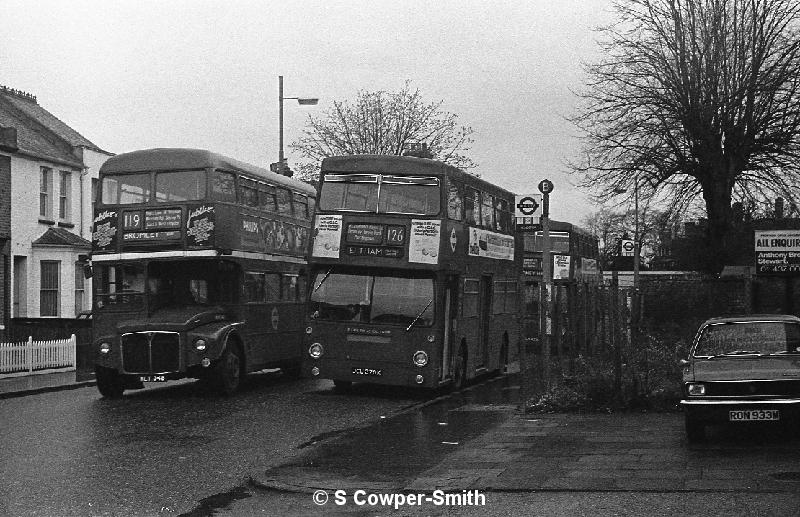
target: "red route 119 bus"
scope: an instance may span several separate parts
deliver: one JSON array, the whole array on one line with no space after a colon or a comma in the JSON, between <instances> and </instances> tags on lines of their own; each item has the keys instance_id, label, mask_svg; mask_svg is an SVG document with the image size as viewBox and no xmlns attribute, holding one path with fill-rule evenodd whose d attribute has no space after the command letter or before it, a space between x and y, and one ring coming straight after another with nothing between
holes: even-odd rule
<instances>
[{"instance_id":1,"label":"red route 119 bus","mask_svg":"<svg viewBox=\"0 0 800 517\"><path fill-rule=\"evenodd\" d=\"M517 289L521 262L513 226L513 193L438 161L412 157L359 155L324 158L309 261L310 286L303 375L331 379L340 390L358 382L433 388L449 384L459 387L478 374L500 370L518 349Z\"/></svg>"},{"instance_id":2,"label":"red route 119 bus","mask_svg":"<svg viewBox=\"0 0 800 517\"><path fill-rule=\"evenodd\" d=\"M100 182L93 229L93 319L96 379L100 393L108 397L119 397L125 389L143 387L143 383L190 377L212 380L225 395L236 391L244 374L269 367L279 366L292 373L300 373L305 286L305 258L316 190L305 183L201 149L150 149L121 154L107 160L100 170Z\"/></svg>"}]
</instances>

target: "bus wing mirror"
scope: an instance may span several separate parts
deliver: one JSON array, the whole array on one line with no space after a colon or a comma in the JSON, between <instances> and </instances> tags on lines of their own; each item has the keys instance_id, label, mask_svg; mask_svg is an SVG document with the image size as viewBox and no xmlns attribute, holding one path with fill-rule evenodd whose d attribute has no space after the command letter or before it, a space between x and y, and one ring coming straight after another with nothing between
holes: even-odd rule
<instances>
[{"instance_id":1,"label":"bus wing mirror","mask_svg":"<svg viewBox=\"0 0 800 517\"><path fill-rule=\"evenodd\" d=\"M88 279L92 278L93 274L92 266L87 264L88 265L84 265L83 269L83 273L85 278Z\"/></svg>"}]
</instances>

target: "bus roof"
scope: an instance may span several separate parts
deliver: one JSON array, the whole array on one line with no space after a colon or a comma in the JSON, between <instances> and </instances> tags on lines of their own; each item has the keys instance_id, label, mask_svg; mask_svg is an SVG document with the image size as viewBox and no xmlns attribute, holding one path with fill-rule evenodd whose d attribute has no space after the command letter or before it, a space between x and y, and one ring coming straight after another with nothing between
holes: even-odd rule
<instances>
[{"instance_id":1,"label":"bus roof","mask_svg":"<svg viewBox=\"0 0 800 517\"><path fill-rule=\"evenodd\" d=\"M488 190L490 188L510 196L513 200L514 194L511 192L474 175L469 174L454 166L435 160L409 156L387 155L348 155L344 156L335 156L324 158L322 164L322 170L330 172L346 172L373 173L378 172L390 174L409 173L408 167L413 167L413 174L427 173L439 176L447 175L462 181L467 181L473 186Z\"/></svg>"},{"instance_id":2,"label":"bus roof","mask_svg":"<svg viewBox=\"0 0 800 517\"><path fill-rule=\"evenodd\" d=\"M313 187L301 181L243 162L225 156L208 150L185 148L154 148L123 153L110 158L101 166L100 173L118 173L188 169L197 169L214 168L231 171L240 171L254 175L272 184L277 184L308 195L312 197L316 197L316 192Z\"/></svg>"}]
</instances>

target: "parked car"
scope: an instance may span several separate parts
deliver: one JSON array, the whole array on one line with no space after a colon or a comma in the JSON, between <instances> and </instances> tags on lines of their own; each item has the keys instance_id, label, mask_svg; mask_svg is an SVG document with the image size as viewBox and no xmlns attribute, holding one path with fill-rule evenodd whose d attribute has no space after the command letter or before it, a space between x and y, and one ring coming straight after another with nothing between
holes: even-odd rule
<instances>
[{"instance_id":1,"label":"parked car","mask_svg":"<svg viewBox=\"0 0 800 517\"><path fill-rule=\"evenodd\" d=\"M710 424L727 423L734 426L749 422L780 422L797 427L800 410L800 318L789 315L746 315L748 316L712 318L701 325L693 341L688 359L681 361L683 369L683 398L681 402L685 415L686 434L690 442L705 439L705 427Z\"/></svg>"}]
</instances>

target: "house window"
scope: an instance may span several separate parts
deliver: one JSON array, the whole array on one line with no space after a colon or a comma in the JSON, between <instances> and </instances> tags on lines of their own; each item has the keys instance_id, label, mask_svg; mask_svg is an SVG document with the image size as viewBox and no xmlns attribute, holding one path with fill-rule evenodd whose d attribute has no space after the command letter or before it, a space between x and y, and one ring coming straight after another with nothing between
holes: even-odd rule
<instances>
[{"instance_id":1,"label":"house window","mask_svg":"<svg viewBox=\"0 0 800 517\"><path fill-rule=\"evenodd\" d=\"M40 167L40 216L48 219L52 217L52 211L50 194L52 190L52 169L45 167Z\"/></svg>"},{"instance_id":2,"label":"house window","mask_svg":"<svg viewBox=\"0 0 800 517\"><path fill-rule=\"evenodd\" d=\"M75 315L78 316L83 311L84 303L84 290L85 286L84 267L84 262L76 262L75 267Z\"/></svg>"},{"instance_id":3,"label":"house window","mask_svg":"<svg viewBox=\"0 0 800 517\"><path fill-rule=\"evenodd\" d=\"M61 171L60 174L59 208L59 219L67 221L70 219L69 213L70 209L71 187L71 173L67 171Z\"/></svg>"},{"instance_id":4,"label":"house window","mask_svg":"<svg viewBox=\"0 0 800 517\"><path fill-rule=\"evenodd\" d=\"M40 317L55 317L59 316L59 277L60 261L41 261L40 265L41 269L40 298Z\"/></svg>"}]
</instances>

